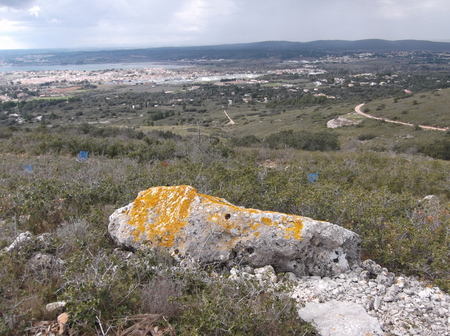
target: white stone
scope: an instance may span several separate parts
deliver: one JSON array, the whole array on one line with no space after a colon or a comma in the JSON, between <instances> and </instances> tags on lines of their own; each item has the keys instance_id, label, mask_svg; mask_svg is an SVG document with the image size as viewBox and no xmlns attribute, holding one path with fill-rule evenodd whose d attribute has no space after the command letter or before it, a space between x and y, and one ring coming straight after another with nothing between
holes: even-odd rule
<instances>
[{"instance_id":1,"label":"white stone","mask_svg":"<svg viewBox=\"0 0 450 336\"><path fill-rule=\"evenodd\" d=\"M423 290L422 290L416 294L422 299L425 299L430 297L433 292L434 291L430 288L427 287Z\"/></svg>"},{"instance_id":2,"label":"white stone","mask_svg":"<svg viewBox=\"0 0 450 336\"><path fill-rule=\"evenodd\" d=\"M261 268L255 268L254 271L255 275L258 280L263 280L261 281L267 280L273 283L276 283L277 281L277 277L274 270L272 266L268 265Z\"/></svg>"},{"instance_id":3,"label":"white stone","mask_svg":"<svg viewBox=\"0 0 450 336\"><path fill-rule=\"evenodd\" d=\"M60 301L56 302L50 303L46 305L46 310L50 312L63 308L66 306L66 302L62 301Z\"/></svg>"},{"instance_id":4,"label":"white stone","mask_svg":"<svg viewBox=\"0 0 450 336\"><path fill-rule=\"evenodd\" d=\"M9 252L15 249L20 249L23 245L32 240L33 236L30 232L26 231L27 232L23 232L18 235L10 246L5 248L4 250L7 252Z\"/></svg>"},{"instance_id":5,"label":"white stone","mask_svg":"<svg viewBox=\"0 0 450 336\"><path fill-rule=\"evenodd\" d=\"M300 316L304 321L312 322L317 329L321 336L343 336L384 335L379 322L374 318L368 315L362 306L351 302L341 302L333 300L323 303L308 303L298 311Z\"/></svg>"},{"instance_id":6,"label":"white stone","mask_svg":"<svg viewBox=\"0 0 450 336\"><path fill-rule=\"evenodd\" d=\"M374 303L373 307L375 311L379 310L381 306L381 300L379 296L375 296Z\"/></svg>"}]
</instances>

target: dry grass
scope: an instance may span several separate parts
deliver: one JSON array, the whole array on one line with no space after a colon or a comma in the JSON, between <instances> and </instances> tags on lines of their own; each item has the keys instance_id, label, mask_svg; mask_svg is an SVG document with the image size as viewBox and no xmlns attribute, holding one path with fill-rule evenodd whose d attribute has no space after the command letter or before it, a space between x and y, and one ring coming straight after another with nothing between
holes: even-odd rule
<instances>
[{"instance_id":1,"label":"dry grass","mask_svg":"<svg viewBox=\"0 0 450 336\"><path fill-rule=\"evenodd\" d=\"M118 336L176 336L175 330L167 321L163 315L157 314L141 314L133 316L127 318L127 320L134 324L130 327L122 331L119 331L115 334Z\"/></svg>"},{"instance_id":2,"label":"dry grass","mask_svg":"<svg viewBox=\"0 0 450 336\"><path fill-rule=\"evenodd\" d=\"M414 94L409 97L397 100L397 102L392 98L377 100L368 103L363 107L369 108L372 115L419 125L426 125L438 127L450 127L450 121L449 107L450 103L450 89L443 89L421 94Z\"/></svg>"}]
</instances>

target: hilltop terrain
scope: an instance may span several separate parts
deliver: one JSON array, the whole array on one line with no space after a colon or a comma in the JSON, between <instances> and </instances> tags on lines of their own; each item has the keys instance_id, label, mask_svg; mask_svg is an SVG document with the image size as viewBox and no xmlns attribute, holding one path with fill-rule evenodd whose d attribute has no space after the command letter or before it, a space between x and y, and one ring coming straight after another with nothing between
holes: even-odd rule
<instances>
[{"instance_id":1,"label":"hilltop terrain","mask_svg":"<svg viewBox=\"0 0 450 336\"><path fill-rule=\"evenodd\" d=\"M36 237L26 248L0 253L0 334L11 335L30 332L32 321L54 319L57 313L44 310L46 303L64 300L71 317L70 327L73 334L122 334L137 321L182 334L208 333L217 335L250 333L315 335L310 325L297 323L295 304L281 292L291 288L288 282L274 298L253 282L244 282L236 293L235 284L213 267L194 272L180 268L165 251L126 252L117 249L107 231L108 218L114 211L135 199L138 192L155 186L190 185L202 193L220 197L239 206L305 216L339 225L361 235L363 260L369 258L393 272L414 277L448 292L450 288L449 230L450 226L450 132L420 129L419 124L445 128L450 126L450 67L446 51L392 51L342 51L346 43L336 42L342 50L336 53L319 52L288 59L273 58L268 51L260 60L208 58L179 63L183 67L97 70L12 71L0 73L0 249L8 248L20 233L28 231ZM355 114L355 107L364 103L362 111L373 116L404 122L414 126L389 123ZM245 48L273 48L292 50L291 44L262 43ZM340 117L351 122L346 127L327 128L327 123ZM234 47L221 46L210 52L216 56L235 53ZM41 254L51 259L50 264L31 264Z\"/></svg>"}]
</instances>

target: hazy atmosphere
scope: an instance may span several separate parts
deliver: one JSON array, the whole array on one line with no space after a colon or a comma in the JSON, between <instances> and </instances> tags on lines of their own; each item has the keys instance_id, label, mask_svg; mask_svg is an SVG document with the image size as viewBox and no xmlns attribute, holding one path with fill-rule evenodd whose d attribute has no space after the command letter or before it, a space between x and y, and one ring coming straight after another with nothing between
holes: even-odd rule
<instances>
[{"instance_id":1,"label":"hazy atmosphere","mask_svg":"<svg viewBox=\"0 0 450 336\"><path fill-rule=\"evenodd\" d=\"M138 47L179 46L251 42L272 40L305 41L337 39L350 40L377 38L392 40L413 39L440 41L448 40L450 3L446 0L282 0L277 2L249 0L140 0L118 1L96 0L0 0L0 49L114 47Z\"/></svg>"}]
</instances>

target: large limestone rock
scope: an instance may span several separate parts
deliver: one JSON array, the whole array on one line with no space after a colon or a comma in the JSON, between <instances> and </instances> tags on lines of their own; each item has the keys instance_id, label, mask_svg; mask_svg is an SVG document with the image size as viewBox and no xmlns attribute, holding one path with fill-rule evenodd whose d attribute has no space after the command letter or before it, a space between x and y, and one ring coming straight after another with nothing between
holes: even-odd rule
<instances>
[{"instance_id":1,"label":"large limestone rock","mask_svg":"<svg viewBox=\"0 0 450 336\"><path fill-rule=\"evenodd\" d=\"M109 231L114 240L123 247L134 250L148 246L153 247L165 247L180 258L187 258L205 264L221 265L225 267L236 265L247 265L254 267L273 266L276 272L292 272L298 275L317 275L324 276L340 273L360 262L360 239L357 234L336 225L303 217L274 212L251 209L236 206L222 199L198 193L192 186L173 186L171 187L156 187L140 192L136 200L132 203L115 211L110 217Z\"/></svg>"}]
</instances>

